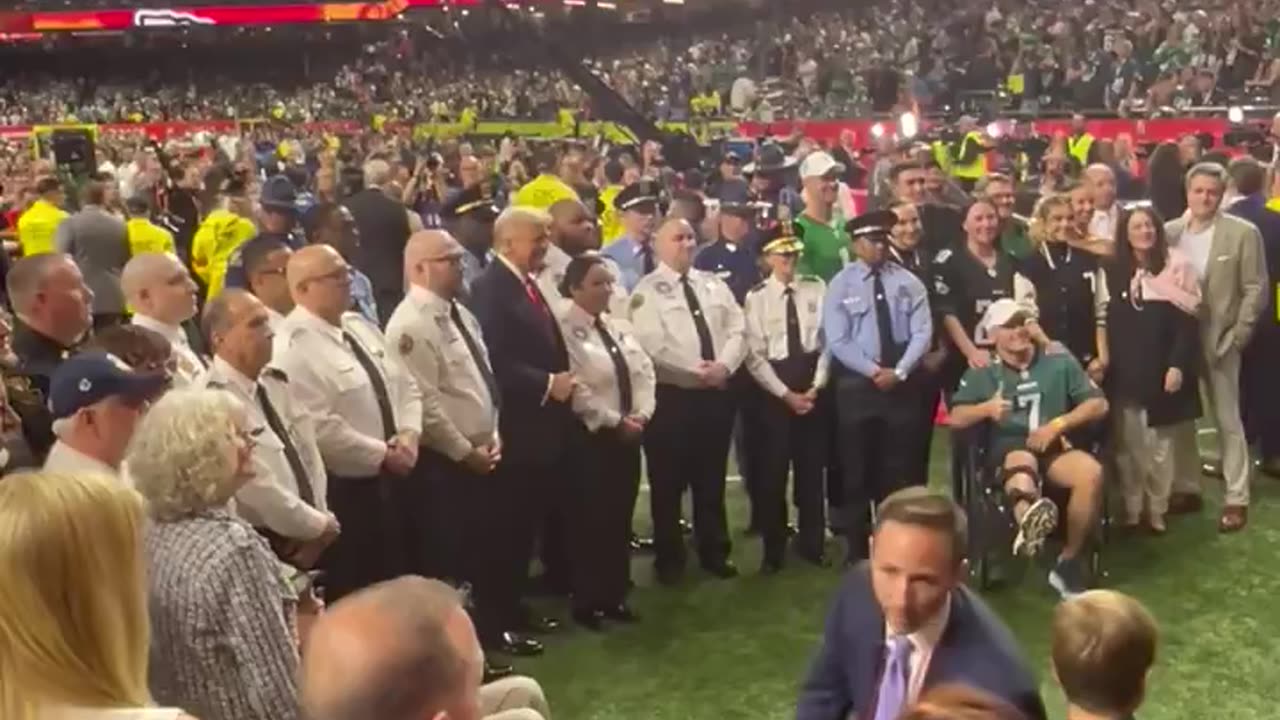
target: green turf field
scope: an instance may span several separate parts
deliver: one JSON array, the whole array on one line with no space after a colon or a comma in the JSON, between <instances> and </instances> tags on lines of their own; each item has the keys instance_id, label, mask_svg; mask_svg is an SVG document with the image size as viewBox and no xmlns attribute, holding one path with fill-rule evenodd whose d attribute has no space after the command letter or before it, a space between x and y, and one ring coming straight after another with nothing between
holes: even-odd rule
<instances>
[{"instance_id":1,"label":"green turf field","mask_svg":"<svg viewBox=\"0 0 1280 720\"><path fill-rule=\"evenodd\" d=\"M682 589L653 587L648 557L637 557L632 574L638 586L631 601L645 619L640 625L596 635L572 626L547 640L548 652L541 659L518 662L518 669L539 678L548 693L556 720L669 720L780 719L793 717L795 693L811 656L839 570L819 570L793 561L781 575L766 579L758 576L759 541L741 537L746 505L740 485L730 485L730 515L737 563L744 574L736 580L718 581L691 570ZM1211 507L1201 516L1172 518L1166 537L1112 540L1106 586L1138 596L1153 611L1163 627L1164 643L1141 720L1207 719L1274 720L1280 716L1280 596L1280 481L1261 475L1256 481L1249 528L1237 536L1221 537L1215 528L1219 486L1208 479ZM989 600L1012 627L1039 673L1051 717L1063 717L1063 706L1046 668L1048 615L1056 598L1035 566L1016 585L987 594ZM933 481L943 481L946 451L944 440L934 458ZM647 498L641 495L637 528L647 525Z\"/></svg>"}]
</instances>

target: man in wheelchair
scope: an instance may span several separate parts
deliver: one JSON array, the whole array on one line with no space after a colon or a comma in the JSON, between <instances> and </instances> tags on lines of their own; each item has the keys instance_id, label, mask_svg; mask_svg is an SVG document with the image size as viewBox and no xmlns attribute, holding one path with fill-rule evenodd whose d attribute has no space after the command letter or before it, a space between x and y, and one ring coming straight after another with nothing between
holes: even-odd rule
<instances>
[{"instance_id":1,"label":"man in wheelchair","mask_svg":"<svg viewBox=\"0 0 1280 720\"><path fill-rule=\"evenodd\" d=\"M1026 325L1031 315L1013 299L1000 299L991 305L980 322L994 342L995 352L988 365L967 369L952 400L951 427L962 429L990 421L988 460L998 471L1018 528L1013 550L1015 554L1035 555L1058 523L1058 507L1040 492L1045 480L1069 492L1066 510L1066 539L1048 582L1065 598L1087 590L1081 555L1096 521L1102 493L1102 465L1088 453L1073 446L1067 435L1103 419L1108 411L1107 399L1069 352L1042 351L1031 341Z\"/></svg>"}]
</instances>

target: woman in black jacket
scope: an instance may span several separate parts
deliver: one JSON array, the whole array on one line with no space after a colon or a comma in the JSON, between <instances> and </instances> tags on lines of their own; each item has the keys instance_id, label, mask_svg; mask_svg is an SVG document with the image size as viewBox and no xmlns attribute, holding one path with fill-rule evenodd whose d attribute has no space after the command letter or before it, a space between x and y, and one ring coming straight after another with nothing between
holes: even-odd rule
<instances>
[{"instance_id":1,"label":"woman in black jacket","mask_svg":"<svg viewBox=\"0 0 1280 720\"><path fill-rule=\"evenodd\" d=\"M1186 257L1167 245L1161 218L1150 208L1138 207L1126 213L1118 223L1116 253L1105 273L1110 296L1106 327L1111 354L1108 380L1118 443L1120 478L1124 496L1123 527L1137 528L1146 505L1148 529L1157 534L1163 533L1174 471L1172 440L1177 425L1197 419L1201 412L1197 383L1199 351L1197 313L1200 301L1198 280Z\"/></svg>"}]
</instances>

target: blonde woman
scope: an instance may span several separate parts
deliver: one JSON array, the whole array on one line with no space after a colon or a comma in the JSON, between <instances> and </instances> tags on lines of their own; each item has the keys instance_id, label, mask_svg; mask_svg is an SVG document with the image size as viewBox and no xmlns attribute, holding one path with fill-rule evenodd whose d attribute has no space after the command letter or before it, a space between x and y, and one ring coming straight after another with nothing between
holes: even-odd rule
<instances>
[{"instance_id":1,"label":"blonde woman","mask_svg":"<svg viewBox=\"0 0 1280 720\"><path fill-rule=\"evenodd\" d=\"M1043 197L1036 205L1030 226L1032 253L1018 263L1018 271L1032 283L1040 313L1038 324L1046 336L1065 345L1096 382L1101 382L1109 360L1105 322L1107 291L1097 255L1073 246L1073 207L1069 196L1060 194Z\"/></svg>"},{"instance_id":2,"label":"blonde woman","mask_svg":"<svg viewBox=\"0 0 1280 720\"><path fill-rule=\"evenodd\" d=\"M0 718L16 720L191 720L176 708L153 708L147 686L149 633L142 551L143 502L136 492L104 476L19 472L0 481Z\"/></svg>"},{"instance_id":3,"label":"blonde woman","mask_svg":"<svg viewBox=\"0 0 1280 720\"><path fill-rule=\"evenodd\" d=\"M288 583L267 543L246 523L233 515L227 503L252 476L252 439L245 410L229 392L205 389L182 389L169 392L154 405L137 428L127 460L131 478L148 503L151 521L146 534L151 616L151 690L159 700L188 708L205 720L295 720L298 716L294 676L298 665L294 627L297 593Z\"/></svg>"}]
</instances>

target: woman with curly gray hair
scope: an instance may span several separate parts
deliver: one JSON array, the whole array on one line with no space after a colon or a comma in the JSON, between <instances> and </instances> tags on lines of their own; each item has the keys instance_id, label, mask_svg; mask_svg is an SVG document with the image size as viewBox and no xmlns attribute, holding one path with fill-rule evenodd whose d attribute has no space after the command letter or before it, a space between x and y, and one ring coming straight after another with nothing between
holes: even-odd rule
<instances>
[{"instance_id":1,"label":"woman with curly gray hair","mask_svg":"<svg viewBox=\"0 0 1280 720\"><path fill-rule=\"evenodd\" d=\"M138 427L127 460L131 479L147 501L152 522L145 543L149 564L149 599L152 629L150 686L156 701L183 708L203 720L293 720L298 717L294 676L298 663L295 627L296 595L264 540L246 523L232 515L228 502L251 476L252 439L243 407L228 392L206 389L182 389L169 392L154 405Z\"/></svg>"}]
</instances>

